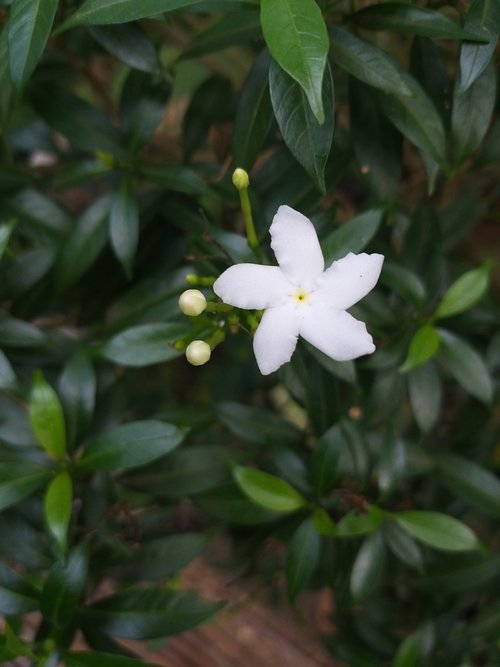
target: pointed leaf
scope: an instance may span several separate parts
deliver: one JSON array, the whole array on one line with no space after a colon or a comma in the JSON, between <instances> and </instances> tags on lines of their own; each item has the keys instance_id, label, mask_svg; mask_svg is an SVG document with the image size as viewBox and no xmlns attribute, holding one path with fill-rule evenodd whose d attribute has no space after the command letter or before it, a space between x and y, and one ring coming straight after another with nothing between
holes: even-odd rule
<instances>
[{"instance_id":1,"label":"pointed leaf","mask_svg":"<svg viewBox=\"0 0 500 667\"><path fill-rule=\"evenodd\" d=\"M307 518L299 527L295 532L288 545L288 549L286 565L286 577L288 594L291 601L293 602L299 593L306 588L313 574L317 564L320 553L321 541L311 519Z\"/></svg>"},{"instance_id":2,"label":"pointed leaf","mask_svg":"<svg viewBox=\"0 0 500 667\"><path fill-rule=\"evenodd\" d=\"M65 365L60 376L58 386L65 412L69 442L74 445L78 437L85 432L90 423L94 409L96 393L96 377L94 368L87 355L82 351L75 354Z\"/></svg>"},{"instance_id":3,"label":"pointed leaf","mask_svg":"<svg viewBox=\"0 0 500 667\"><path fill-rule=\"evenodd\" d=\"M313 453L309 469L310 473L311 482L315 491L321 496L329 492L333 486L338 476L338 472L336 468L340 453L343 447L348 446L344 433L338 424L335 424L319 438Z\"/></svg>"},{"instance_id":4,"label":"pointed leaf","mask_svg":"<svg viewBox=\"0 0 500 667\"><path fill-rule=\"evenodd\" d=\"M323 84L324 122L320 125L312 113L303 90L276 62L272 60L269 72L269 79L271 100L277 122L284 140L290 151L313 179L321 192L325 193L325 169L333 138L334 124L334 112L333 83L329 67L326 71Z\"/></svg>"},{"instance_id":5,"label":"pointed leaf","mask_svg":"<svg viewBox=\"0 0 500 667\"><path fill-rule=\"evenodd\" d=\"M348 252L357 253L361 252L367 246L378 230L382 221L382 217L383 213L382 209L371 209L353 218L348 222L340 226L323 240L321 244L325 259L325 264L329 265L335 260L344 257Z\"/></svg>"},{"instance_id":6,"label":"pointed leaf","mask_svg":"<svg viewBox=\"0 0 500 667\"><path fill-rule=\"evenodd\" d=\"M470 308L481 298L488 288L489 276L491 269L491 262L485 262L481 267L472 270L465 273L461 276L450 286L441 300L434 315L435 318L443 318L453 316Z\"/></svg>"},{"instance_id":7,"label":"pointed leaf","mask_svg":"<svg viewBox=\"0 0 500 667\"><path fill-rule=\"evenodd\" d=\"M280 478L270 474L254 469L234 465L233 470L233 475L240 488L251 500L267 509L277 512L292 512L306 505L306 500L289 484Z\"/></svg>"},{"instance_id":8,"label":"pointed leaf","mask_svg":"<svg viewBox=\"0 0 500 667\"><path fill-rule=\"evenodd\" d=\"M404 363L400 368L400 372L406 372L423 364L433 357L436 353L439 347L440 342L440 338L435 328L430 324L426 324L419 329L412 338L409 349L407 358Z\"/></svg>"},{"instance_id":9,"label":"pointed leaf","mask_svg":"<svg viewBox=\"0 0 500 667\"><path fill-rule=\"evenodd\" d=\"M416 422L421 430L426 432L433 428L437 421L440 413L442 392L441 389L441 380L434 364L429 362L412 369L408 376L408 383L410 400Z\"/></svg>"},{"instance_id":10,"label":"pointed leaf","mask_svg":"<svg viewBox=\"0 0 500 667\"><path fill-rule=\"evenodd\" d=\"M384 571L386 550L381 532L379 531L374 533L365 539L355 559L351 573L350 582L350 587L353 597L357 601L367 598L377 590L381 584L383 577Z\"/></svg>"},{"instance_id":11,"label":"pointed leaf","mask_svg":"<svg viewBox=\"0 0 500 667\"><path fill-rule=\"evenodd\" d=\"M92 27L89 31L93 38L111 54L131 68L150 73L154 73L159 70L160 64L154 43L137 23L125 23L121 25Z\"/></svg>"},{"instance_id":12,"label":"pointed leaf","mask_svg":"<svg viewBox=\"0 0 500 667\"><path fill-rule=\"evenodd\" d=\"M224 16L214 24L210 25L207 29L195 36L187 45L182 54L182 58L191 58L215 52L231 46L239 46L257 38L261 37L260 21L257 13L238 12Z\"/></svg>"},{"instance_id":13,"label":"pointed leaf","mask_svg":"<svg viewBox=\"0 0 500 667\"><path fill-rule=\"evenodd\" d=\"M465 42L461 46L457 82L457 94L464 93L482 73L489 63L494 53L500 29L500 3L490 0L473 0L464 20L464 27L474 33L483 35L489 42L484 44L479 44L472 42Z\"/></svg>"},{"instance_id":14,"label":"pointed leaf","mask_svg":"<svg viewBox=\"0 0 500 667\"><path fill-rule=\"evenodd\" d=\"M481 546L477 538L470 528L453 517L438 512L411 510L394 514L393 517L407 532L418 540L437 549L449 551L460 551L477 549Z\"/></svg>"},{"instance_id":15,"label":"pointed leaf","mask_svg":"<svg viewBox=\"0 0 500 667\"><path fill-rule=\"evenodd\" d=\"M67 555L54 563L43 586L41 601L41 610L44 616L60 627L64 627L71 623L76 608L80 597L83 593L86 581L88 564L88 557L85 544L80 544Z\"/></svg>"},{"instance_id":16,"label":"pointed leaf","mask_svg":"<svg viewBox=\"0 0 500 667\"><path fill-rule=\"evenodd\" d=\"M322 91L329 41L325 23L320 10L315 0L261 0L261 23L265 41L273 58L288 75L297 82L304 92L314 116L320 125L325 119Z\"/></svg>"},{"instance_id":17,"label":"pointed leaf","mask_svg":"<svg viewBox=\"0 0 500 667\"><path fill-rule=\"evenodd\" d=\"M67 543L67 533L72 511L73 487L71 478L66 471L62 471L53 479L48 488L45 496L44 505L44 514L48 529L50 533L54 538L61 552L65 552Z\"/></svg>"},{"instance_id":18,"label":"pointed leaf","mask_svg":"<svg viewBox=\"0 0 500 667\"><path fill-rule=\"evenodd\" d=\"M180 352L175 349L172 343L190 333L189 323L165 322L140 325L126 329L110 339L101 349L101 356L122 365L132 367L139 367L168 361L179 356Z\"/></svg>"},{"instance_id":19,"label":"pointed leaf","mask_svg":"<svg viewBox=\"0 0 500 667\"><path fill-rule=\"evenodd\" d=\"M16 219L11 221L0 225L0 262L4 254L11 236L17 223Z\"/></svg>"},{"instance_id":20,"label":"pointed leaf","mask_svg":"<svg viewBox=\"0 0 500 667\"><path fill-rule=\"evenodd\" d=\"M15 386L16 382L16 376L14 371L8 359L5 355L1 349L0 351L0 389L11 389Z\"/></svg>"},{"instance_id":21,"label":"pointed leaf","mask_svg":"<svg viewBox=\"0 0 500 667\"><path fill-rule=\"evenodd\" d=\"M26 462L17 462L10 461L0 463L0 511L19 502L45 484L51 473L49 469Z\"/></svg>"},{"instance_id":22,"label":"pointed leaf","mask_svg":"<svg viewBox=\"0 0 500 667\"><path fill-rule=\"evenodd\" d=\"M11 79L15 87L19 89L24 86L34 69L44 49L51 30L58 4L58 0L13 0L10 12L8 27L9 60Z\"/></svg>"},{"instance_id":23,"label":"pointed leaf","mask_svg":"<svg viewBox=\"0 0 500 667\"><path fill-rule=\"evenodd\" d=\"M132 274L132 269L137 247L139 236L139 215L137 203L128 180L124 178L119 188L114 192L110 215L110 239L113 250L117 258L120 262L127 277L130 279Z\"/></svg>"},{"instance_id":24,"label":"pointed leaf","mask_svg":"<svg viewBox=\"0 0 500 667\"><path fill-rule=\"evenodd\" d=\"M60 401L56 393L43 377L39 370L35 375L29 405L29 418L36 439L47 454L57 459L62 459L66 452L66 437L64 417Z\"/></svg>"}]
</instances>

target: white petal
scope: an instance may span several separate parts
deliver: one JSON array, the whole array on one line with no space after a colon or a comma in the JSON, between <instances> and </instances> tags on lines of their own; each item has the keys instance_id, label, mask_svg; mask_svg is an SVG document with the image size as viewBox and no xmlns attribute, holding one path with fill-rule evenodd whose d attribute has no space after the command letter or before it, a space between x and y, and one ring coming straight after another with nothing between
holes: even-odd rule
<instances>
[{"instance_id":1,"label":"white petal","mask_svg":"<svg viewBox=\"0 0 500 667\"><path fill-rule=\"evenodd\" d=\"M272 238L271 245L281 269L294 284L308 290L312 288L316 280L324 270L324 261L322 252L314 226L309 219L288 206L280 206L274 218L270 229L270 233Z\"/></svg>"},{"instance_id":2,"label":"white petal","mask_svg":"<svg viewBox=\"0 0 500 667\"><path fill-rule=\"evenodd\" d=\"M295 308L287 303L286 305L268 309L264 314L255 334L253 344L255 356L260 370L263 375L269 374L276 370L282 365L290 360L297 343L299 327Z\"/></svg>"},{"instance_id":3,"label":"white petal","mask_svg":"<svg viewBox=\"0 0 500 667\"><path fill-rule=\"evenodd\" d=\"M311 307L307 315L300 323L300 335L307 341L334 360L343 361L354 359L360 356L374 352L375 348L371 335L367 332L365 324L344 311L336 311L323 304L318 299Z\"/></svg>"},{"instance_id":4,"label":"white petal","mask_svg":"<svg viewBox=\"0 0 500 667\"><path fill-rule=\"evenodd\" d=\"M345 309L351 307L370 292L377 283L385 256L378 254L357 254L349 253L343 258L333 262L320 278L318 282L318 292L323 300L335 309Z\"/></svg>"},{"instance_id":5,"label":"white petal","mask_svg":"<svg viewBox=\"0 0 500 667\"><path fill-rule=\"evenodd\" d=\"M243 263L232 266L222 273L213 286L214 292L227 304L246 309L262 309L282 303L289 293L291 285L283 274L279 267L265 266L247 263Z\"/></svg>"}]
</instances>

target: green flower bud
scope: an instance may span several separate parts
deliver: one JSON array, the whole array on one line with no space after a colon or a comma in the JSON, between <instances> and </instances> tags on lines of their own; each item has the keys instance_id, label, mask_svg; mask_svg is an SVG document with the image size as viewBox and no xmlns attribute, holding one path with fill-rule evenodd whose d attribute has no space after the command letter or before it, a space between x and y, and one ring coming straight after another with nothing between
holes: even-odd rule
<instances>
[{"instance_id":1,"label":"green flower bud","mask_svg":"<svg viewBox=\"0 0 500 667\"><path fill-rule=\"evenodd\" d=\"M232 177L232 181L237 190L243 190L248 188L249 184L249 178L248 174L243 168L238 168L234 170Z\"/></svg>"},{"instance_id":2,"label":"green flower bud","mask_svg":"<svg viewBox=\"0 0 500 667\"><path fill-rule=\"evenodd\" d=\"M196 316L202 313L207 308L207 302L205 297L202 292L196 289L188 289L182 293L179 299L179 308L185 315L192 316Z\"/></svg>"},{"instance_id":3,"label":"green flower bud","mask_svg":"<svg viewBox=\"0 0 500 667\"><path fill-rule=\"evenodd\" d=\"M210 358L211 354L211 349L209 345L205 341L199 340L195 340L189 344L187 348L185 353L187 361L191 364L195 366L199 366L204 364L208 362Z\"/></svg>"}]
</instances>

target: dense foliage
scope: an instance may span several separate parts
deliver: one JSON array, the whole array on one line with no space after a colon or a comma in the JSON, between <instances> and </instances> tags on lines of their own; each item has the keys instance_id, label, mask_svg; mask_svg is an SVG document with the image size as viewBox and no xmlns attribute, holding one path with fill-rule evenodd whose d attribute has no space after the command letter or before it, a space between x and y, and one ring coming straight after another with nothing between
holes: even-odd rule
<instances>
[{"instance_id":1,"label":"dense foliage","mask_svg":"<svg viewBox=\"0 0 500 667\"><path fill-rule=\"evenodd\" d=\"M334 628L327 646L350 667L474 666L500 664L499 547L500 488L497 396L500 364L498 244L500 134L494 56L500 21L498 0L426 3L301 0L0 0L0 121L2 134L0 176L0 609L6 621L0 648L1 662L23 655L40 667L128 667L140 663L119 644L120 638L149 639L180 633L211 617L221 606L179 589L176 576L221 531L232 538L243 573L286 579L291 604L304 589L330 587L334 600ZM302 341L291 362L265 378L257 370L250 338L260 314L223 307L210 289L214 279L234 261L273 261L267 231L280 204L288 204L313 219L327 261L365 250L386 255L379 286L351 310L375 337L377 352L354 362L335 362ZM239 196L230 179L236 166L250 172L249 197L259 244L247 243ZM178 297L188 286L202 289L210 306L193 319L179 312ZM190 367L182 352L196 338L214 348L206 366ZM35 636L26 635L25 614L37 610ZM90 647L83 653L71 649L77 630Z\"/></svg>"}]
</instances>

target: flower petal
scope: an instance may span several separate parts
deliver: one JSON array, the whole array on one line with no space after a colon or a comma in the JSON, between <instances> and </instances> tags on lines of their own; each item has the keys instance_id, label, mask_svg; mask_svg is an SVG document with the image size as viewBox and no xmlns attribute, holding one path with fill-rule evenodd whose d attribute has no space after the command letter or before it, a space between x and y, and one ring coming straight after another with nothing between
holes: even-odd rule
<instances>
[{"instance_id":1,"label":"flower petal","mask_svg":"<svg viewBox=\"0 0 500 667\"><path fill-rule=\"evenodd\" d=\"M365 324L344 311L336 311L330 308L318 299L311 307L306 316L300 322L300 335L315 347L333 359L339 361L351 360L363 355L373 353L375 349L371 335L367 332Z\"/></svg>"},{"instance_id":2,"label":"flower petal","mask_svg":"<svg viewBox=\"0 0 500 667\"><path fill-rule=\"evenodd\" d=\"M227 304L246 309L262 309L280 304L290 292L290 284L279 267L265 266L247 263L232 266L222 273L213 286L214 292Z\"/></svg>"},{"instance_id":3,"label":"flower petal","mask_svg":"<svg viewBox=\"0 0 500 667\"><path fill-rule=\"evenodd\" d=\"M297 343L299 326L295 309L290 304L268 309L264 314L255 334L253 344L255 356L260 370L263 375L269 374L276 370L282 365L290 360Z\"/></svg>"},{"instance_id":4,"label":"flower petal","mask_svg":"<svg viewBox=\"0 0 500 667\"><path fill-rule=\"evenodd\" d=\"M272 238L271 245L281 269L294 285L310 290L324 269L324 261L322 252L315 229L310 220L290 207L284 205L279 207L269 231Z\"/></svg>"},{"instance_id":5,"label":"flower petal","mask_svg":"<svg viewBox=\"0 0 500 667\"><path fill-rule=\"evenodd\" d=\"M349 252L345 257L332 263L319 279L317 292L323 301L332 307L341 310L351 307L370 292L378 281L384 259L384 255L362 253L357 255Z\"/></svg>"}]
</instances>

